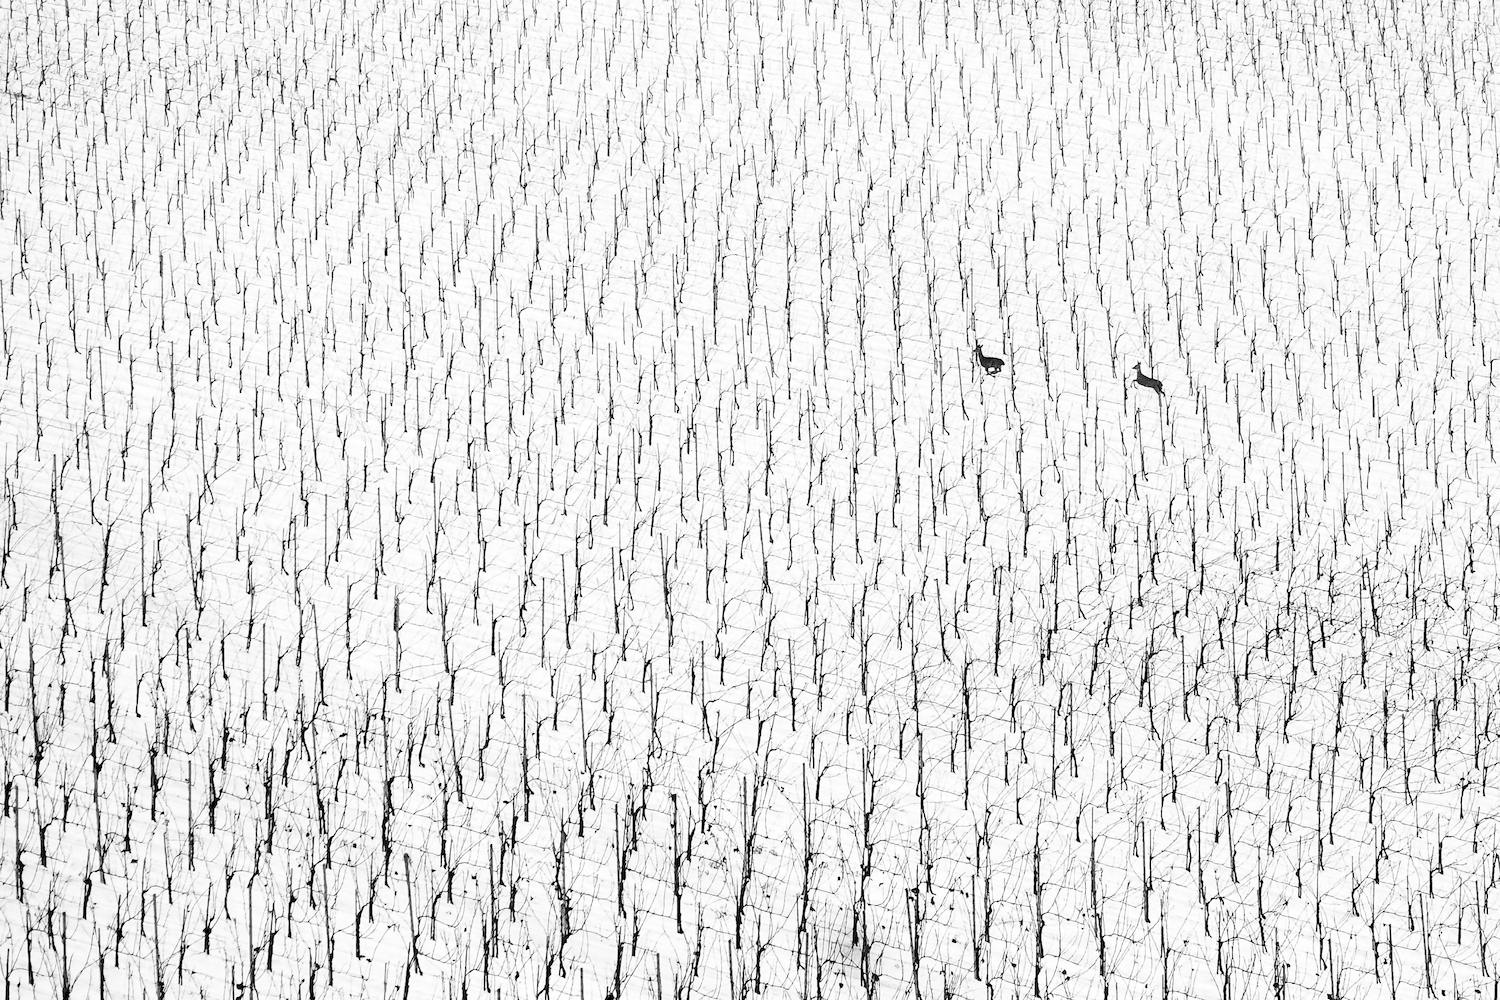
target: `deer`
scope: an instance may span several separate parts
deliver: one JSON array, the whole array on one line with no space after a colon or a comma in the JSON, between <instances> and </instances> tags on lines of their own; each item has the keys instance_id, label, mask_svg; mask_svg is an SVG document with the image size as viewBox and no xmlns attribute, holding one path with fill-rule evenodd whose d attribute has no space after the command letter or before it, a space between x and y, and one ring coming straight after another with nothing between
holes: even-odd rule
<instances>
[{"instance_id":1,"label":"deer","mask_svg":"<svg viewBox=\"0 0 1500 1000\"><path fill-rule=\"evenodd\" d=\"M1164 396L1164 391L1162 382L1158 379L1148 375L1142 372L1140 363L1138 361L1134 366L1134 374L1136 383L1146 388L1154 390L1160 396Z\"/></svg>"},{"instance_id":2,"label":"deer","mask_svg":"<svg viewBox=\"0 0 1500 1000\"><path fill-rule=\"evenodd\" d=\"M1000 373L1004 365L1003 359L997 356L990 356L985 354L980 346L976 345L974 349L974 356L986 375Z\"/></svg>"}]
</instances>

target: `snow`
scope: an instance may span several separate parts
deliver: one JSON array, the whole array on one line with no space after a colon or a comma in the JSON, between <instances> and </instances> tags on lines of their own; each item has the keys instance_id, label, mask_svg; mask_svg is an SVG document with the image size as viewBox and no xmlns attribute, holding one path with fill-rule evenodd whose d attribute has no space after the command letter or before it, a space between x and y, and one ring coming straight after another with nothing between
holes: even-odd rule
<instances>
[{"instance_id":1,"label":"snow","mask_svg":"<svg viewBox=\"0 0 1500 1000\"><path fill-rule=\"evenodd\" d=\"M1497 626L1491 331L1496 153L1493 13L1478 4L910 3L233 4L50 6L9 12L0 138L0 661L0 905L4 988L35 996L1034 996L1495 996ZM1165 383L1163 399L1133 384L1135 362ZM1008 361L995 377L975 368L974 345Z\"/></svg>"}]
</instances>

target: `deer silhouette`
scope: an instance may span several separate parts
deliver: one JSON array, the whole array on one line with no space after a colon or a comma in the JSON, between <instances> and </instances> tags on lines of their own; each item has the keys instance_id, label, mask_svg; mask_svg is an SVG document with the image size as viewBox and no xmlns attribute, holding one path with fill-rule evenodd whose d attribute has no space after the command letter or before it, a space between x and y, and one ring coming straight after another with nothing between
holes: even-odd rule
<instances>
[{"instance_id":1,"label":"deer silhouette","mask_svg":"<svg viewBox=\"0 0 1500 1000\"><path fill-rule=\"evenodd\" d=\"M991 356L984 354L982 348L976 345L974 349L974 355L978 363L986 374L995 374L1000 372L1004 365L1003 359L997 356Z\"/></svg>"},{"instance_id":2,"label":"deer silhouette","mask_svg":"<svg viewBox=\"0 0 1500 1000\"><path fill-rule=\"evenodd\" d=\"M1161 396L1165 396L1162 382L1158 379L1143 373L1139 361L1134 366L1134 373L1136 383L1142 386L1155 391Z\"/></svg>"}]
</instances>

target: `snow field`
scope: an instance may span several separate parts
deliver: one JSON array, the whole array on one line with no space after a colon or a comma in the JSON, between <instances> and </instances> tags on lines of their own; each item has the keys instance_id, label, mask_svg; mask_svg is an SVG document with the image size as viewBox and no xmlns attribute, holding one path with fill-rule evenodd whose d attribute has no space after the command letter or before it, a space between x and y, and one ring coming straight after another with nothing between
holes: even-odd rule
<instances>
[{"instance_id":1,"label":"snow field","mask_svg":"<svg viewBox=\"0 0 1500 1000\"><path fill-rule=\"evenodd\" d=\"M1496 158L1490 12L1478 5L1156 4L368 5L171 5L11 11L0 165L0 347L0 614L4 983L37 996L744 996L1128 996L1493 995L1495 612L1489 284ZM976 341L1009 360L1001 377L979 378L968 354ZM1128 384L1136 359L1167 383L1162 403Z\"/></svg>"}]
</instances>

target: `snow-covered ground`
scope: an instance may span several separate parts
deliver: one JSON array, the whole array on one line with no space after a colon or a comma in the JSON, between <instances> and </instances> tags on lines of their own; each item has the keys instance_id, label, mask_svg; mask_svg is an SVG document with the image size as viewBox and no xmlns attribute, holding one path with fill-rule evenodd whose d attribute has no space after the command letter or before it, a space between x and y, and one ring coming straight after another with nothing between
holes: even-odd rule
<instances>
[{"instance_id":1,"label":"snow-covered ground","mask_svg":"<svg viewBox=\"0 0 1500 1000\"><path fill-rule=\"evenodd\" d=\"M5 15L0 130L0 566L1 972L6 996L830 997L1455 997L1498 993L1500 745L1494 388L1500 249L1493 8L1485 3L568 3L361 3L13 4ZM974 345L1007 359L1001 375L980 376ZM1162 399L1132 382L1136 361L1166 384Z\"/></svg>"}]
</instances>

